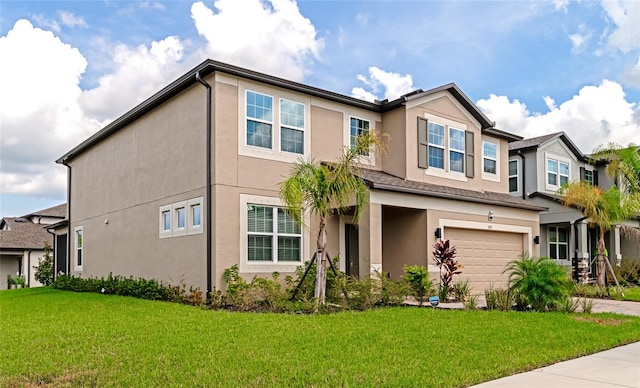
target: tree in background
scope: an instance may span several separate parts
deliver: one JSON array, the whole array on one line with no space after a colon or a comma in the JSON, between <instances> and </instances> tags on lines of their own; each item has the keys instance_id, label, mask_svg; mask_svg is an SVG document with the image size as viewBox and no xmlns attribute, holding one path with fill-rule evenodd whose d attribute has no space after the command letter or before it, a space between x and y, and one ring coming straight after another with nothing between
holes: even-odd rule
<instances>
[{"instance_id":1,"label":"tree in background","mask_svg":"<svg viewBox=\"0 0 640 388\"><path fill-rule=\"evenodd\" d=\"M36 271L35 270L34 278L40 283L45 286L47 286L53 283L54 273L53 275L54 267L53 258L51 254L51 247L49 243L45 242L44 250L44 254L43 258L39 259L38 265L33 267Z\"/></svg>"}]
</instances>

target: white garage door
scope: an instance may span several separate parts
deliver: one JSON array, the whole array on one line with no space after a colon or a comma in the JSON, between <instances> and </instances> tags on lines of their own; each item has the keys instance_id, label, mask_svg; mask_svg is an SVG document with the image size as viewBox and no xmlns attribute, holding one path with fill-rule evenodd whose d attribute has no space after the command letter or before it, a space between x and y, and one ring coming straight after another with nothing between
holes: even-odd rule
<instances>
[{"instance_id":1,"label":"white garage door","mask_svg":"<svg viewBox=\"0 0 640 388\"><path fill-rule=\"evenodd\" d=\"M455 228L445 228L444 238L450 240L451 244L457 248L457 261L464 266L461 274L454 276L454 283L468 278L474 292L481 293L492 284L496 287L507 287L508 275L502 273L509 262L519 257L523 251L523 235L518 233L501 232Z\"/></svg>"}]
</instances>

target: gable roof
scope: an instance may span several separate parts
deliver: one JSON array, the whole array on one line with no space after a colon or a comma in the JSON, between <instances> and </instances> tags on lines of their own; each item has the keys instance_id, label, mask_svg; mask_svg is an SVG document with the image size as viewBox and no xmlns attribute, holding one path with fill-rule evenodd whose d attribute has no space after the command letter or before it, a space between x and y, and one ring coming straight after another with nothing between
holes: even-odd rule
<instances>
[{"instance_id":1,"label":"gable roof","mask_svg":"<svg viewBox=\"0 0 640 388\"><path fill-rule=\"evenodd\" d=\"M22 217L26 218L34 216L41 216L61 218L65 218L67 215L67 203L62 204L58 205L45 209L41 210L22 216Z\"/></svg>"},{"instance_id":2,"label":"gable roof","mask_svg":"<svg viewBox=\"0 0 640 388\"><path fill-rule=\"evenodd\" d=\"M516 151L522 151L532 149L536 149L543 145L548 143L553 140L558 139L564 142L564 143L578 159L585 162L589 162L589 159L573 142L563 131L549 134L532 138L529 138L509 143L509 152L512 153Z\"/></svg>"},{"instance_id":3,"label":"gable roof","mask_svg":"<svg viewBox=\"0 0 640 388\"><path fill-rule=\"evenodd\" d=\"M22 217L5 217L1 220L3 225L8 225L10 230L0 230L0 249L43 249L45 242L52 243L53 239L52 235L47 232L41 224L35 224Z\"/></svg>"},{"instance_id":4,"label":"gable roof","mask_svg":"<svg viewBox=\"0 0 640 388\"><path fill-rule=\"evenodd\" d=\"M370 188L375 189L407 193L431 197L435 197L469 202L480 203L530 210L540 211L549 210L545 207L535 205L520 198L503 193L489 192L488 191L482 192L432 184L430 183L407 180L379 171L363 169L359 174L361 177Z\"/></svg>"},{"instance_id":5,"label":"gable roof","mask_svg":"<svg viewBox=\"0 0 640 388\"><path fill-rule=\"evenodd\" d=\"M55 163L66 164L71 160L112 134L123 128L198 82L196 76L203 78L215 72L219 72L291 90L313 96L371 111L381 113L386 112L404 105L407 101L445 90L452 94L480 123L483 132L512 141L521 140L522 137L494 128L495 123L489 120L477 107L455 84L451 83L426 91L419 89L390 102L386 100L370 102L277 77L208 59L203 62L158 92L100 130L58 159Z\"/></svg>"}]
</instances>

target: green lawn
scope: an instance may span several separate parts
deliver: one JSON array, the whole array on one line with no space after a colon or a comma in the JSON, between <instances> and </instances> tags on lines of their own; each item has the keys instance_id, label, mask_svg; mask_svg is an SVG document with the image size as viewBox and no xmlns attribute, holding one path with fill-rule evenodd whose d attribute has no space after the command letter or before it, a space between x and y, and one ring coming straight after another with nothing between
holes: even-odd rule
<instances>
[{"instance_id":1,"label":"green lawn","mask_svg":"<svg viewBox=\"0 0 640 388\"><path fill-rule=\"evenodd\" d=\"M615 287L611 287L610 291L612 299L620 300L640 302L640 287L626 287L623 289L624 297L620 295L618 289Z\"/></svg>"},{"instance_id":2,"label":"green lawn","mask_svg":"<svg viewBox=\"0 0 640 388\"><path fill-rule=\"evenodd\" d=\"M615 315L549 314L488 311L449 311L426 308L393 308L357 313L343 313L316 316L237 313L204 310L183 305L96 294L85 294L40 288L0 291L0 386L26 386L49 382L59 386L95 385L100 386L415 386L453 387L474 384L635 341L640 341L640 318Z\"/></svg>"}]
</instances>

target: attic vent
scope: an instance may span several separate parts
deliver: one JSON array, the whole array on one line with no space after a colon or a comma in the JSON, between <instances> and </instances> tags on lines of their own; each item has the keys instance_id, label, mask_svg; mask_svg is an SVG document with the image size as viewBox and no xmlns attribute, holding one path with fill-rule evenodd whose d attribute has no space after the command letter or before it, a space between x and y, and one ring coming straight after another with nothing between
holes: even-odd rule
<instances>
[{"instance_id":1,"label":"attic vent","mask_svg":"<svg viewBox=\"0 0 640 388\"><path fill-rule=\"evenodd\" d=\"M16 218L15 221L17 223L27 223L28 221L24 218Z\"/></svg>"}]
</instances>

